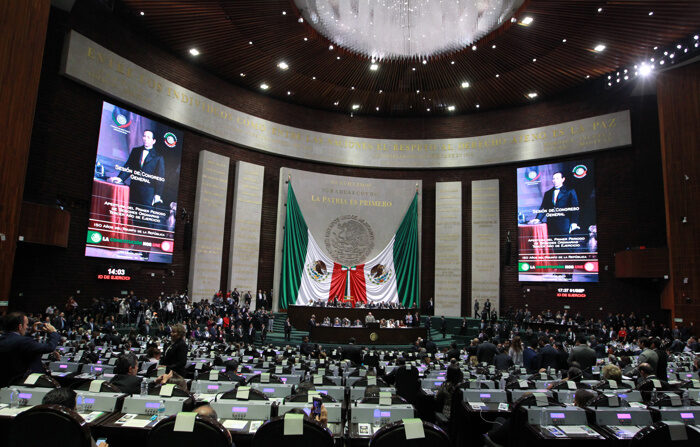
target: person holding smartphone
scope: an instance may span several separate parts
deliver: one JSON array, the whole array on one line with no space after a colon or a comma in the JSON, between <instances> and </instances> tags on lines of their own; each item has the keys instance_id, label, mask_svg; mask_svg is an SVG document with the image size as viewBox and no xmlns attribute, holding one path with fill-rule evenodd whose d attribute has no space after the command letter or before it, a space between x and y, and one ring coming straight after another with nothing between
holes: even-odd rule
<instances>
[{"instance_id":1,"label":"person holding smartphone","mask_svg":"<svg viewBox=\"0 0 700 447\"><path fill-rule=\"evenodd\" d=\"M325 427L327 426L328 418L328 414L327 410L323 404L321 397L314 397L312 403L312 407L310 415L313 419L321 424Z\"/></svg>"},{"instance_id":2,"label":"person holding smartphone","mask_svg":"<svg viewBox=\"0 0 700 447\"><path fill-rule=\"evenodd\" d=\"M28 317L22 312L11 312L4 318L4 326L5 332L0 338L0 362L4 365L0 370L0 387L5 387L29 373L45 373L46 371L41 361L41 355L53 352L59 343L60 336L55 327L48 323L42 323L38 322L34 324L34 331L39 331L47 333L47 339L45 343L41 343L28 336L29 322Z\"/></svg>"}]
</instances>

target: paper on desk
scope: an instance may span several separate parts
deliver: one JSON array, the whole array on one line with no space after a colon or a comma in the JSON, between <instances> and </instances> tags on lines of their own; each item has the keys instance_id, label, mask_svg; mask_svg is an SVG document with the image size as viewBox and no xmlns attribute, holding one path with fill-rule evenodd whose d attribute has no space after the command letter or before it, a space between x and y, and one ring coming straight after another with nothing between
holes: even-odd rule
<instances>
[{"instance_id":1,"label":"paper on desk","mask_svg":"<svg viewBox=\"0 0 700 447\"><path fill-rule=\"evenodd\" d=\"M191 412L179 412L176 417L176 418L173 430L175 432L193 432L196 419L197 413Z\"/></svg>"},{"instance_id":2,"label":"paper on desk","mask_svg":"<svg viewBox=\"0 0 700 447\"><path fill-rule=\"evenodd\" d=\"M164 384L166 385L162 385L159 394L161 396L167 397L171 397L175 386L174 384Z\"/></svg>"},{"instance_id":3,"label":"paper on desk","mask_svg":"<svg viewBox=\"0 0 700 447\"><path fill-rule=\"evenodd\" d=\"M292 414L288 413L284 415L284 436L293 435L303 435L303 415L299 414Z\"/></svg>"},{"instance_id":4,"label":"paper on desk","mask_svg":"<svg viewBox=\"0 0 700 447\"><path fill-rule=\"evenodd\" d=\"M227 419L229 420L224 420L222 424L225 428L233 430L241 430L245 427L248 422L248 421L243 420Z\"/></svg>"},{"instance_id":5,"label":"paper on desk","mask_svg":"<svg viewBox=\"0 0 700 447\"><path fill-rule=\"evenodd\" d=\"M471 409L479 410L482 408L483 404L482 402L468 402L468 404L473 408Z\"/></svg>"},{"instance_id":6,"label":"paper on desk","mask_svg":"<svg viewBox=\"0 0 700 447\"><path fill-rule=\"evenodd\" d=\"M130 419L123 423L122 427L132 427L143 428L147 426L152 421L149 419L140 419L132 418L134 419Z\"/></svg>"},{"instance_id":7,"label":"paper on desk","mask_svg":"<svg viewBox=\"0 0 700 447\"><path fill-rule=\"evenodd\" d=\"M29 385L34 385L38 379L43 374L37 373L32 373L25 379L24 384Z\"/></svg>"},{"instance_id":8,"label":"paper on desk","mask_svg":"<svg viewBox=\"0 0 700 447\"><path fill-rule=\"evenodd\" d=\"M88 423L95 421L97 419L104 414L104 412L98 411L93 411L89 413L79 413L82 418Z\"/></svg>"},{"instance_id":9,"label":"paper on desk","mask_svg":"<svg viewBox=\"0 0 700 447\"><path fill-rule=\"evenodd\" d=\"M4 408L0 410L0 416L15 416L20 413L28 409L28 407L25 407L21 408Z\"/></svg>"},{"instance_id":10,"label":"paper on desk","mask_svg":"<svg viewBox=\"0 0 700 447\"><path fill-rule=\"evenodd\" d=\"M101 389L102 384L106 381L104 380L92 380L90 383L89 387L89 391L99 393Z\"/></svg>"},{"instance_id":11,"label":"paper on desk","mask_svg":"<svg viewBox=\"0 0 700 447\"><path fill-rule=\"evenodd\" d=\"M406 440L414 439L421 439L425 438L425 435L422 420L417 418L412 418L408 419L403 419L404 426L405 430Z\"/></svg>"},{"instance_id":12,"label":"paper on desk","mask_svg":"<svg viewBox=\"0 0 700 447\"><path fill-rule=\"evenodd\" d=\"M558 426L559 429L563 432L568 435L577 435L588 434L588 433L583 427L579 426Z\"/></svg>"}]
</instances>

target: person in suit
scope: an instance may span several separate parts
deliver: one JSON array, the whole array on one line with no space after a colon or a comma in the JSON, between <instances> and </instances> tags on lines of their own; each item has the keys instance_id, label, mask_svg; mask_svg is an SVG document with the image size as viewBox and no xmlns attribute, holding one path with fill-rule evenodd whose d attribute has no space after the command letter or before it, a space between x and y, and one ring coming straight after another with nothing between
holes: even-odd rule
<instances>
[{"instance_id":1,"label":"person in suit","mask_svg":"<svg viewBox=\"0 0 700 447\"><path fill-rule=\"evenodd\" d=\"M571 365L575 362L579 364L581 369L585 372L590 373L592 366L595 366L597 358L595 351L587 345L585 336L579 336L575 343L575 347L571 351L568 357L568 364Z\"/></svg>"},{"instance_id":2,"label":"person in suit","mask_svg":"<svg viewBox=\"0 0 700 447\"><path fill-rule=\"evenodd\" d=\"M121 170L118 176L108 179L114 183L123 183L127 178L131 179L129 186L129 199L130 205L153 206L159 203L163 203L162 196L165 178L165 166L163 156L158 154L154 146L156 141L153 130L148 129L143 132L143 145L132 149L123 168L128 168L131 172Z\"/></svg>"},{"instance_id":3,"label":"person in suit","mask_svg":"<svg viewBox=\"0 0 700 447\"><path fill-rule=\"evenodd\" d=\"M446 320L444 316L442 316L441 319L441 324L440 331L443 337L443 339L446 338L447 326Z\"/></svg>"},{"instance_id":4,"label":"person in suit","mask_svg":"<svg viewBox=\"0 0 700 447\"><path fill-rule=\"evenodd\" d=\"M291 339L291 330L292 326L289 317L287 317L284 324L284 339L288 341L292 340Z\"/></svg>"},{"instance_id":5,"label":"person in suit","mask_svg":"<svg viewBox=\"0 0 700 447\"><path fill-rule=\"evenodd\" d=\"M479 364L484 362L488 364L493 364L493 360L496 355L498 350L496 345L490 341L486 341L478 345L476 354Z\"/></svg>"},{"instance_id":6,"label":"person in suit","mask_svg":"<svg viewBox=\"0 0 700 447\"><path fill-rule=\"evenodd\" d=\"M538 353L534 361L535 371L544 368L550 368L557 369L559 352L555 348L549 344L547 339L544 337L540 337L539 344L540 348Z\"/></svg>"},{"instance_id":7,"label":"person in suit","mask_svg":"<svg viewBox=\"0 0 700 447\"><path fill-rule=\"evenodd\" d=\"M46 342L40 343L30 337L26 336L29 324L27 316L21 312L11 312L5 318L5 333L0 336L0 357L3 365L0 369L0 387L5 387L21 378L27 373L45 373L41 360L41 355L53 352L56 348L60 340L60 336L55 327L48 323L35 323L34 330L42 330L48 334Z\"/></svg>"},{"instance_id":8,"label":"person in suit","mask_svg":"<svg viewBox=\"0 0 700 447\"><path fill-rule=\"evenodd\" d=\"M342 352L342 358L352 361L356 365L362 364L362 355L361 348L355 345L355 338L349 338L347 346L343 347Z\"/></svg>"},{"instance_id":9,"label":"person in suit","mask_svg":"<svg viewBox=\"0 0 700 447\"><path fill-rule=\"evenodd\" d=\"M161 364L166 366L166 372L174 371L179 375L183 377L185 376L185 368L187 361L187 345L185 341L185 327L181 324L177 324L172 327L171 336L171 344L166 348L165 353L162 358Z\"/></svg>"},{"instance_id":10,"label":"person in suit","mask_svg":"<svg viewBox=\"0 0 700 447\"><path fill-rule=\"evenodd\" d=\"M575 190L567 188L564 184L566 180L562 172L555 172L552 177L553 187L544 193L542 202L540 206L540 210L548 210L552 212L541 212L537 214L535 218L527 223L538 224L543 221L547 223L548 236L551 237L567 235L575 230L580 228L578 224L579 214L578 208L579 204L578 198ZM554 208L576 208L575 210L559 212ZM560 215L549 215L551 214L562 214Z\"/></svg>"},{"instance_id":11,"label":"person in suit","mask_svg":"<svg viewBox=\"0 0 700 447\"><path fill-rule=\"evenodd\" d=\"M460 350L458 349L457 344L456 342L452 342L450 346L450 350L448 350L446 354L445 359L449 360L454 359L458 361L460 360L461 354Z\"/></svg>"},{"instance_id":12,"label":"person in suit","mask_svg":"<svg viewBox=\"0 0 700 447\"><path fill-rule=\"evenodd\" d=\"M122 392L128 394L139 394L142 380L141 378L137 376L138 368L138 364L136 356L130 352L119 356L115 365L114 372L114 377L109 381L114 385Z\"/></svg>"}]
</instances>

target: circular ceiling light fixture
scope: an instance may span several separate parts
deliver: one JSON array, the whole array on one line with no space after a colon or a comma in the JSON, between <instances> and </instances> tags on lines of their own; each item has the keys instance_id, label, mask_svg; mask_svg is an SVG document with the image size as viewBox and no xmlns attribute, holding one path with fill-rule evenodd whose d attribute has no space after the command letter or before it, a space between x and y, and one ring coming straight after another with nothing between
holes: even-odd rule
<instances>
[{"instance_id":1,"label":"circular ceiling light fixture","mask_svg":"<svg viewBox=\"0 0 700 447\"><path fill-rule=\"evenodd\" d=\"M525 0L466 0L460 1L414 0L294 0L306 23L338 46L378 60L420 58L424 59L444 53L462 50L510 20Z\"/></svg>"}]
</instances>

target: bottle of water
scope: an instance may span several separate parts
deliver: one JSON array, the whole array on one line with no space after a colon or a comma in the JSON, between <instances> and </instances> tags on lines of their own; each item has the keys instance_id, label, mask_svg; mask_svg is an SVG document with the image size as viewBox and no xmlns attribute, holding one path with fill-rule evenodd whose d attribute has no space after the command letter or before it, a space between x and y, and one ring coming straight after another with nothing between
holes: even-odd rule
<instances>
[{"instance_id":1,"label":"bottle of water","mask_svg":"<svg viewBox=\"0 0 700 447\"><path fill-rule=\"evenodd\" d=\"M140 386L140 395L143 396L147 395L147 384L145 379L142 379Z\"/></svg>"},{"instance_id":2,"label":"bottle of water","mask_svg":"<svg viewBox=\"0 0 700 447\"><path fill-rule=\"evenodd\" d=\"M13 408L17 408L20 406L19 403L20 399L19 395L20 393L18 389L13 387L10 391L10 407Z\"/></svg>"},{"instance_id":3,"label":"bottle of water","mask_svg":"<svg viewBox=\"0 0 700 447\"><path fill-rule=\"evenodd\" d=\"M164 419L165 415L165 401L161 399L160 402L158 409L158 415L157 420L161 420Z\"/></svg>"}]
</instances>

